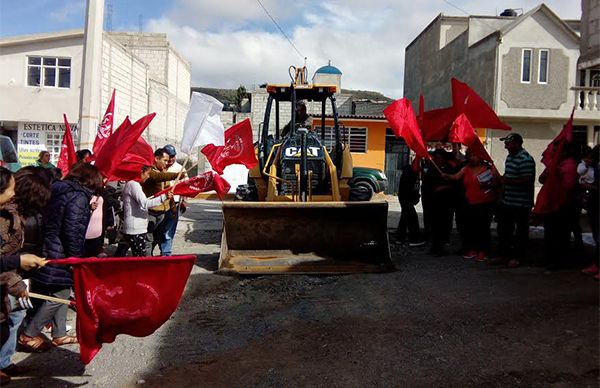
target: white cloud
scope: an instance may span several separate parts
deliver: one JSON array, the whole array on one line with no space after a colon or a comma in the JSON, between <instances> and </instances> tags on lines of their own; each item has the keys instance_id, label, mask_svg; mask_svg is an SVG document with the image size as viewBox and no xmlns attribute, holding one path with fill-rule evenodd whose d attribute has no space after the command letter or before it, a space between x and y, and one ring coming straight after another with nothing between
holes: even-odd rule
<instances>
[{"instance_id":1,"label":"white cloud","mask_svg":"<svg viewBox=\"0 0 600 388\"><path fill-rule=\"evenodd\" d=\"M85 2L78 0L71 0L69 1L63 2L62 6L52 11L48 15L50 20L59 23L64 23L75 17L80 17L85 9Z\"/></svg>"},{"instance_id":2,"label":"white cloud","mask_svg":"<svg viewBox=\"0 0 600 388\"><path fill-rule=\"evenodd\" d=\"M310 75L329 60L343 72L342 81L343 88L376 90L395 98L402 96L403 83L404 49L439 13L462 16L462 12L442 0L405 1L383 0L337 0L293 2L278 0L261 0L307 60ZM234 88L241 84L251 87L266 82L288 82L287 68L291 65L301 65L304 61L270 21L256 0L177 0L174 9L158 19L148 20L148 30L156 32L166 32L173 47L192 63L193 86ZM492 15L503 11L505 2L497 0L483 2L472 0L450 2L473 14ZM580 16L579 4L555 0L545 1L560 17L574 19ZM520 0L524 13L540 3L532 0Z\"/></svg>"}]
</instances>

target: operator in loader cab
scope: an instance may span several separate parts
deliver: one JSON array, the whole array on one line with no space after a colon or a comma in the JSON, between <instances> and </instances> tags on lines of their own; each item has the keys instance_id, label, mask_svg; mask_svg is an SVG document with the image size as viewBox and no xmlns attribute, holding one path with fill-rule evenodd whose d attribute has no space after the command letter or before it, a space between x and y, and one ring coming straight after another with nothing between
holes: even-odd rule
<instances>
[{"instance_id":1,"label":"operator in loader cab","mask_svg":"<svg viewBox=\"0 0 600 388\"><path fill-rule=\"evenodd\" d=\"M305 103L299 100L296 105L296 113L295 124L296 128L304 127L312 131L312 118L307 113L307 109ZM288 135L290 131L291 124L291 120L282 130L281 135L282 138Z\"/></svg>"}]
</instances>

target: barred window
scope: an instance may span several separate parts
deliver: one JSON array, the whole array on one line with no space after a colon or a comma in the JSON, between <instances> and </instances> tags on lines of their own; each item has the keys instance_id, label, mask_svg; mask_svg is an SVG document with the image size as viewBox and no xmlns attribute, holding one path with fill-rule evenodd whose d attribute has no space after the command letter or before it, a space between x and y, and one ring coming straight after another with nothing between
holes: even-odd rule
<instances>
[{"instance_id":1,"label":"barred window","mask_svg":"<svg viewBox=\"0 0 600 388\"><path fill-rule=\"evenodd\" d=\"M368 132L367 128L347 127L340 127L341 138L343 142L350 145L350 151L356 153L366 153L368 148ZM335 137L332 127L327 126L325 129L324 145L329 149L333 148ZM320 138L321 130L321 126L314 127Z\"/></svg>"},{"instance_id":2,"label":"barred window","mask_svg":"<svg viewBox=\"0 0 600 388\"><path fill-rule=\"evenodd\" d=\"M70 88L71 64L71 58L31 56L27 56L27 86Z\"/></svg>"}]
</instances>

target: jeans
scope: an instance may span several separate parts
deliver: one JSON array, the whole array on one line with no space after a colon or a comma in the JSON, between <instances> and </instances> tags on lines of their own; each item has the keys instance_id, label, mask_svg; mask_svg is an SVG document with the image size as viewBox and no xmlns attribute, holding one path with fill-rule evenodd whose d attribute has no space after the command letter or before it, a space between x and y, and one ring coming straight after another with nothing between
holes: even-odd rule
<instances>
[{"instance_id":1,"label":"jeans","mask_svg":"<svg viewBox=\"0 0 600 388\"><path fill-rule=\"evenodd\" d=\"M2 346L0 350L0 369L3 369L7 367L11 364L11 358L14 354L16 350L16 346L18 330L20 326L26 315L26 310L17 310L19 311L14 311L9 314L9 335L7 340Z\"/></svg>"},{"instance_id":2,"label":"jeans","mask_svg":"<svg viewBox=\"0 0 600 388\"><path fill-rule=\"evenodd\" d=\"M62 337L67 335L66 327L68 306L64 304L48 301L34 300L34 312L32 317L26 323L23 334L30 337L34 337L40 334L42 330L48 323L52 323L52 338ZM48 286L31 281L31 290L38 293L63 299L68 299L70 295L70 288L63 288L54 286Z\"/></svg>"},{"instance_id":3,"label":"jeans","mask_svg":"<svg viewBox=\"0 0 600 388\"><path fill-rule=\"evenodd\" d=\"M177 227L179 215L179 203L176 208L176 212L166 211L164 220L161 224L160 237L158 243L160 250L162 256L172 256L172 246Z\"/></svg>"}]
</instances>

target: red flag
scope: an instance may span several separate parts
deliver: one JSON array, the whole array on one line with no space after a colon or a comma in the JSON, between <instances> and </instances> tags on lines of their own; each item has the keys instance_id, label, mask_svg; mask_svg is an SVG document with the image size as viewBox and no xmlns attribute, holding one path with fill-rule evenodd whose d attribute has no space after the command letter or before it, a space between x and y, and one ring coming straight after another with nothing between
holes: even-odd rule
<instances>
[{"instance_id":1,"label":"red flag","mask_svg":"<svg viewBox=\"0 0 600 388\"><path fill-rule=\"evenodd\" d=\"M410 100L403 98L395 101L384 109L384 115L392 127L392 129L397 137L402 137L410 148L415 152L417 156L429 159L431 158L424 144L423 140L419 131L416 119Z\"/></svg>"},{"instance_id":2,"label":"red flag","mask_svg":"<svg viewBox=\"0 0 600 388\"><path fill-rule=\"evenodd\" d=\"M231 186L224 178L212 171L209 171L202 174L178 183L173 190L173 194L192 198L197 196L200 193L215 190L219 198L223 199L223 196L228 193ZM153 195L155 197L170 191L173 188L169 187Z\"/></svg>"},{"instance_id":3,"label":"red flag","mask_svg":"<svg viewBox=\"0 0 600 388\"><path fill-rule=\"evenodd\" d=\"M534 206L533 213L540 214L550 213L556 210L567 201L568 192L563 185L560 172L560 156L565 145L573 140L573 121L574 107L571 115L561 131L553 140L542 154L542 162L546 167L544 174L546 179L539 192Z\"/></svg>"},{"instance_id":4,"label":"red flag","mask_svg":"<svg viewBox=\"0 0 600 388\"><path fill-rule=\"evenodd\" d=\"M112 95L102 121L98 127L97 131L97 135L94 142L93 147L93 155L98 155L101 150L109 137L113 134L114 111L114 107L115 89L113 89Z\"/></svg>"},{"instance_id":5,"label":"red flag","mask_svg":"<svg viewBox=\"0 0 600 388\"><path fill-rule=\"evenodd\" d=\"M139 180L142 166L154 165L154 153L153 149L144 138L140 137L127 153L108 179L108 181L115 181L120 180L124 181L133 180Z\"/></svg>"},{"instance_id":6,"label":"red flag","mask_svg":"<svg viewBox=\"0 0 600 388\"><path fill-rule=\"evenodd\" d=\"M112 343L118 334L126 334L138 337L148 336L157 330L173 313L178 305L196 257L192 255L181 256L109 258L91 258L83 259L71 258L50 261L49 265L55 264L70 265L73 269L74 290L77 309L77 335L80 346L80 358L87 365L100 350L103 343Z\"/></svg>"},{"instance_id":7,"label":"red flag","mask_svg":"<svg viewBox=\"0 0 600 388\"><path fill-rule=\"evenodd\" d=\"M253 145L252 128L249 119L245 119L229 128L225 132L225 144L222 146L217 146L210 144L202 148L201 152L206 156L212 167L217 173L222 174L225 167L234 164L244 164L248 169L252 169L258 163Z\"/></svg>"},{"instance_id":8,"label":"red flag","mask_svg":"<svg viewBox=\"0 0 600 388\"><path fill-rule=\"evenodd\" d=\"M111 135L98 155L96 155L96 160L95 164L99 171L107 178L112 176L133 146L138 142L143 132L150 123L156 114L152 113L143 117L131 125L127 126L128 119L125 120L112 136Z\"/></svg>"},{"instance_id":9,"label":"red flag","mask_svg":"<svg viewBox=\"0 0 600 388\"><path fill-rule=\"evenodd\" d=\"M447 139L454 120L457 117L453 107L446 108L436 109L423 112L421 116L418 119L420 123L421 133L424 141L441 141L445 142Z\"/></svg>"},{"instance_id":10,"label":"red flag","mask_svg":"<svg viewBox=\"0 0 600 388\"><path fill-rule=\"evenodd\" d=\"M493 164L493 160L485 148L475 130L469 121L465 114L460 114L453 124L448 137L448 142L461 143L466 146L476 155L481 159L489 162Z\"/></svg>"},{"instance_id":11,"label":"red flag","mask_svg":"<svg viewBox=\"0 0 600 388\"><path fill-rule=\"evenodd\" d=\"M542 154L541 162L548 167L548 162L556 157L556 155L560 155L556 151L560 145L569 142L573 141L573 117L575 108L573 108L572 112L568 120L563 127L561 131L550 143Z\"/></svg>"},{"instance_id":12,"label":"red flag","mask_svg":"<svg viewBox=\"0 0 600 388\"><path fill-rule=\"evenodd\" d=\"M463 113L466 115L473 127L480 128L491 128L505 130L511 130L511 127L501 121L491 107L472 89L466 83L462 83L453 77L451 81L452 87L452 95L453 107L457 115Z\"/></svg>"},{"instance_id":13,"label":"red flag","mask_svg":"<svg viewBox=\"0 0 600 388\"><path fill-rule=\"evenodd\" d=\"M63 114L63 117L65 125L65 132L63 136L62 142L61 149L57 166L62 172L63 176L65 176L69 173L70 169L76 162L76 153L73 141L70 125L67 119L66 114Z\"/></svg>"}]
</instances>

